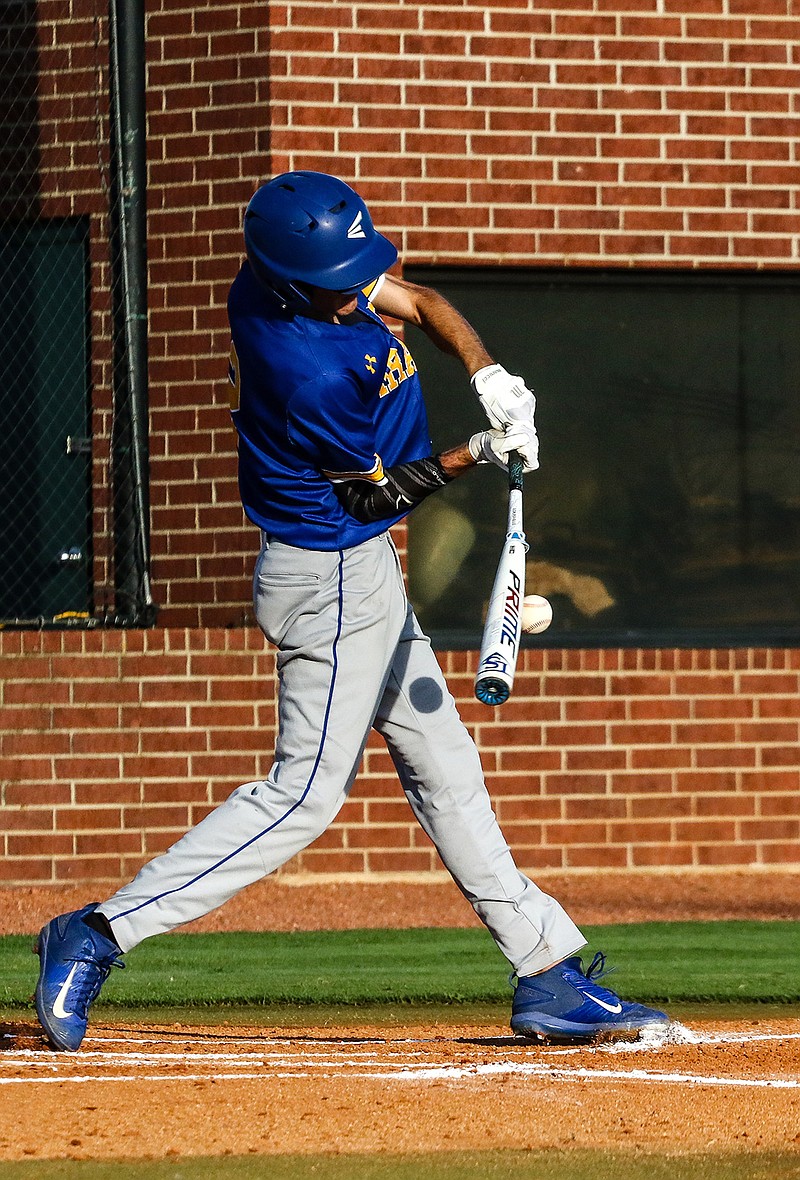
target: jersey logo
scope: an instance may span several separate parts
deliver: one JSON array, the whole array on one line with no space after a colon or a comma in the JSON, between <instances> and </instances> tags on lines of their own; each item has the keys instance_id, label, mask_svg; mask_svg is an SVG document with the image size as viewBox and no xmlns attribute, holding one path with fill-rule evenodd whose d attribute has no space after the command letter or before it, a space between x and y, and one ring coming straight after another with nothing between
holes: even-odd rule
<instances>
[{"instance_id":1,"label":"jersey logo","mask_svg":"<svg viewBox=\"0 0 800 1180\"><path fill-rule=\"evenodd\" d=\"M348 229L347 236L350 239L361 238L365 238L366 234L362 226L362 211L359 210Z\"/></svg>"},{"instance_id":2,"label":"jersey logo","mask_svg":"<svg viewBox=\"0 0 800 1180\"><path fill-rule=\"evenodd\" d=\"M366 370L372 374L376 372L377 357L366 353L364 358Z\"/></svg>"},{"instance_id":3,"label":"jersey logo","mask_svg":"<svg viewBox=\"0 0 800 1180\"><path fill-rule=\"evenodd\" d=\"M416 366L411 354L404 344L398 341L399 347L391 347L388 354L386 368L379 397L384 397L395 390L416 372Z\"/></svg>"}]
</instances>

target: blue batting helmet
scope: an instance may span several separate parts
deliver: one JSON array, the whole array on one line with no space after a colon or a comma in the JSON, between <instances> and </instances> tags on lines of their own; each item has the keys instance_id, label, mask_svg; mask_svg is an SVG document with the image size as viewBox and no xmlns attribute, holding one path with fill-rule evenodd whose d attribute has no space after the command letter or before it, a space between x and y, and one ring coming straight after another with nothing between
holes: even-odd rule
<instances>
[{"instance_id":1,"label":"blue batting helmet","mask_svg":"<svg viewBox=\"0 0 800 1180\"><path fill-rule=\"evenodd\" d=\"M248 260L257 280L287 308L297 310L309 306L302 284L343 292L355 292L382 274L396 261L397 251L390 241L375 230L366 204L352 188L334 176L311 171L296 171L279 175L260 187L249 202L244 217L244 235Z\"/></svg>"}]
</instances>

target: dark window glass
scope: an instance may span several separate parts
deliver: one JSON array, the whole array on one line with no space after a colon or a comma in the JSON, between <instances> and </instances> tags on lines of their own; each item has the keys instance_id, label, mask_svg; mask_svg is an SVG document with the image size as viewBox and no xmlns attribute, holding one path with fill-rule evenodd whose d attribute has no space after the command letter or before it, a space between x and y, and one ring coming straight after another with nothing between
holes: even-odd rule
<instances>
[{"instance_id":1,"label":"dark window glass","mask_svg":"<svg viewBox=\"0 0 800 1180\"><path fill-rule=\"evenodd\" d=\"M0 428L2 435L0 506L0 620L27 620L89 614L91 607L91 534L87 269L88 249L88 222L54 220L0 225L0 325Z\"/></svg>"},{"instance_id":2,"label":"dark window glass","mask_svg":"<svg viewBox=\"0 0 800 1180\"><path fill-rule=\"evenodd\" d=\"M535 644L615 645L798 642L800 630L800 284L792 274L426 269L410 268L405 276L441 290L473 323L498 361L535 387L542 470L527 477L525 522L530 544L527 591L545 594L554 604L554 623ZM502 474L494 466L471 474L421 505L410 519L409 588L422 620L444 647L475 644L505 525L505 488ZM441 354L415 329L407 334L426 388L435 449L461 441L486 423L457 362Z\"/></svg>"}]
</instances>

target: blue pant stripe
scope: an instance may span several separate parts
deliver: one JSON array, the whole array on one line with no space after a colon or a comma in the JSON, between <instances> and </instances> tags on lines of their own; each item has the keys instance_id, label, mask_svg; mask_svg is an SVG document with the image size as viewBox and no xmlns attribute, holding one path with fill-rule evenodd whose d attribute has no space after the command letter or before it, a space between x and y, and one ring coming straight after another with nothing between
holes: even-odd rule
<instances>
[{"instance_id":1,"label":"blue pant stripe","mask_svg":"<svg viewBox=\"0 0 800 1180\"><path fill-rule=\"evenodd\" d=\"M309 779L299 799L289 807L281 817L220 860L182 885L154 896L125 911L114 915L110 920L128 916L164 898L184 890L218 869L281 824L303 803L311 789L322 758L327 732L338 668L338 644L341 636L343 609L343 562L344 554L340 550L338 570L338 605L337 626L332 648L332 674L317 754Z\"/></svg>"}]
</instances>

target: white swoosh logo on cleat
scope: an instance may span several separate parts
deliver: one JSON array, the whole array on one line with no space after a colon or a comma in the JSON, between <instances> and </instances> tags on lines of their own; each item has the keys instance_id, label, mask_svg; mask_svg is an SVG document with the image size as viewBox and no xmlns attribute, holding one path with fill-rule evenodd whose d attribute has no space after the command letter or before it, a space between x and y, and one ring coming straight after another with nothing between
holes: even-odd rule
<instances>
[{"instance_id":1,"label":"white swoosh logo on cleat","mask_svg":"<svg viewBox=\"0 0 800 1180\"><path fill-rule=\"evenodd\" d=\"M53 1005L53 1015L58 1019L64 1019L70 1017L73 1013L64 1009L63 1003L72 984L73 978L78 967L78 963L74 963L69 975L60 989Z\"/></svg>"},{"instance_id":2,"label":"white swoosh logo on cleat","mask_svg":"<svg viewBox=\"0 0 800 1180\"><path fill-rule=\"evenodd\" d=\"M622 1010L622 1004L619 1000L616 1005L612 1005L597 997L584 993L586 997L612 1014L619 1014Z\"/></svg>"}]
</instances>

